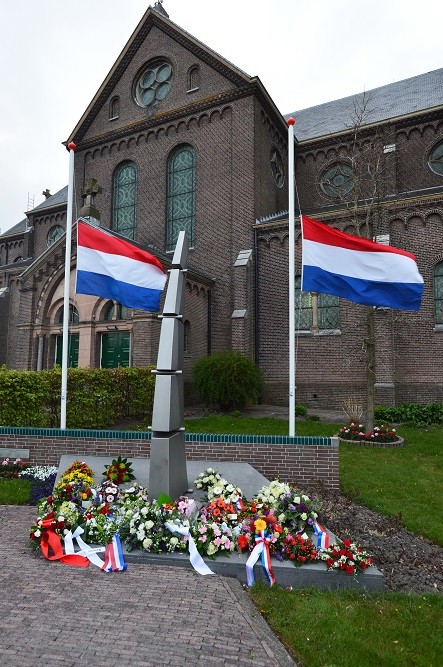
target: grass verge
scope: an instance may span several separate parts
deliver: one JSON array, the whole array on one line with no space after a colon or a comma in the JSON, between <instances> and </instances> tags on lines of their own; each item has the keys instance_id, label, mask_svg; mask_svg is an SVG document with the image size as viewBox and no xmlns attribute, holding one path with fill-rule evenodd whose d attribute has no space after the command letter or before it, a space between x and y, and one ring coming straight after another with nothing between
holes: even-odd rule
<instances>
[{"instance_id":1,"label":"grass verge","mask_svg":"<svg viewBox=\"0 0 443 667\"><path fill-rule=\"evenodd\" d=\"M0 504L5 505L26 505L29 501L31 485L30 481L17 478L7 479L0 477Z\"/></svg>"},{"instance_id":2,"label":"grass verge","mask_svg":"<svg viewBox=\"0 0 443 667\"><path fill-rule=\"evenodd\" d=\"M250 591L251 597L271 627L285 645L293 657L305 667L368 667L387 665L393 667L411 665L418 667L438 667L441 663L441 644L443 609L443 598L437 594L421 595L410 595L402 593L366 594L356 591L330 591L306 590L290 591L276 587L269 588L258 582Z\"/></svg>"}]
</instances>

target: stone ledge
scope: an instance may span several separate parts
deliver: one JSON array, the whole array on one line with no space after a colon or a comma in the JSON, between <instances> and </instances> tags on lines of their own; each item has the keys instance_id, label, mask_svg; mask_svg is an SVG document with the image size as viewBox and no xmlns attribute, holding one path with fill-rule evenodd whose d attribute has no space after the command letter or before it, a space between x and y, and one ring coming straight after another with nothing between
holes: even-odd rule
<instances>
[{"instance_id":1,"label":"stone ledge","mask_svg":"<svg viewBox=\"0 0 443 667\"><path fill-rule=\"evenodd\" d=\"M297 566L288 561L282 562L272 559L272 566L276 579L276 585L284 587L291 587L295 589L312 588L327 590L355 589L362 591L382 591L384 587L383 575L376 567L371 567L356 576L327 569L325 564L319 563ZM123 544L123 550L126 562L142 564L192 568L188 553L152 554L136 550L128 552ZM230 557L221 556L214 560L205 558L205 562L215 574L238 579L242 584L246 584L246 561L249 555L234 552ZM266 580L261 566L258 562L254 568L255 580Z\"/></svg>"}]
</instances>

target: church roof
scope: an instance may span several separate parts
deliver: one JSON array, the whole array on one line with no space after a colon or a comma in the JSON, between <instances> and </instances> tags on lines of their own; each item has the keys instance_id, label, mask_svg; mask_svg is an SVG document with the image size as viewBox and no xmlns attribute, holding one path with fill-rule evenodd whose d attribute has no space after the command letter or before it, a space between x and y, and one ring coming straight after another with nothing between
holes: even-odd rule
<instances>
[{"instance_id":1,"label":"church roof","mask_svg":"<svg viewBox=\"0 0 443 667\"><path fill-rule=\"evenodd\" d=\"M291 116L296 120L295 135L298 141L304 141L346 131L353 123L355 116L355 109L361 107L363 101L367 102L366 110L363 125L368 125L429 110L443 105L443 68L436 70L354 95L284 115L285 119Z\"/></svg>"},{"instance_id":2,"label":"church roof","mask_svg":"<svg viewBox=\"0 0 443 667\"><path fill-rule=\"evenodd\" d=\"M53 195L50 196L34 208L33 207L32 212L33 212L67 203L68 186L66 186L60 190Z\"/></svg>"},{"instance_id":3,"label":"church roof","mask_svg":"<svg viewBox=\"0 0 443 667\"><path fill-rule=\"evenodd\" d=\"M0 234L0 237L7 237L12 236L17 234L21 234L26 231L27 227L27 218L24 219L15 225L14 226L7 230L2 234Z\"/></svg>"}]
</instances>

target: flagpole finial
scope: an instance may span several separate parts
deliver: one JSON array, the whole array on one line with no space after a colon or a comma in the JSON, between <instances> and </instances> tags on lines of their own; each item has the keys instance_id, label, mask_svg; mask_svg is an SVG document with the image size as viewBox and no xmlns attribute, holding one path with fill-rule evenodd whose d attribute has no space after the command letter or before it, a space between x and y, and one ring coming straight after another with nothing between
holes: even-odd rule
<instances>
[{"instance_id":1,"label":"flagpole finial","mask_svg":"<svg viewBox=\"0 0 443 667\"><path fill-rule=\"evenodd\" d=\"M293 117L289 117L287 121L287 123L290 127L291 126L295 125L295 121L296 122L294 118Z\"/></svg>"},{"instance_id":2,"label":"flagpole finial","mask_svg":"<svg viewBox=\"0 0 443 667\"><path fill-rule=\"evenodd\" d=\"M76 150L77 146L74 142L70 142L68 145L68 149L74 151Z\"/></svg>"}]
</instances>

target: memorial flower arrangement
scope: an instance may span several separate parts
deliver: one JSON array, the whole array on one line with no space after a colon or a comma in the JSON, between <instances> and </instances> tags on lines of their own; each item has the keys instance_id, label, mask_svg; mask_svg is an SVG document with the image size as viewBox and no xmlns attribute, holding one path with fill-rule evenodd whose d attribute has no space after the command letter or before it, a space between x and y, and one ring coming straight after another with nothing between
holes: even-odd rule
<instances>
[{"instance_id":1,"label":"memorial flower arrangement","mask_svg":"<svg viewBox=\"0 0 443 667\"><path fill-rule=\"evenodd\" d=\"M255 544L255 535L261 530L265 531L269 540L269 548L271 555L275 555L281 551L281 546L285 537L288 533L288 529L280 523L273 509L262 506L258 507L254 504L249 504L241 515L242 519L238 533L237 542L242 551L246 549L252 550Z\"/></svg>"},{"instance_id":2,"label":"memorial flower arrangement","mask_svg":"<svg viewBox=\"0 0 443 667\"><path fill-rule=\"evenodd\" d=\"M243 495L241 489L235 486L222 477L220 473L212 468L208 468L194 480L194 484L195 488L205 491L208 500L222 498L228 502L241 505L243 499Z\"/></svg>"},{"instance_id":3,"label":"memorial flower arrangement","mask_svg":"<svg viewBox=\"0 0 443 667\"><path fill-rule=\"evenodd\" d=\"M124 483L129 482L135 479L133 472L132 465L127 458L122 458L120 455L117 459L113 459L110 465L105 466L105 470L103 474L105 480L110 481L118 485Z\"/></svg>"},{"instance_id":4,"label":"memorial flower arrangement","mask_svg":"<svg viewBox=\"0 0 443 667\"><path fill-rule=\"evenodd\" d=\"M135 549L141 549L151 553L163 553L178 550L185 550L187 546L186 538L170 531L165 525L166 522L175 523L179 525L189 526L189 521L179 511L175 505L167 503L159 504L155 501L151 502L147 499L143 489L133 489L121 503L118 510L118 514L120 518L119 530L121 538L126 544L129 550Z\"/></svg>"},{"instance_id":5,"label":"memorial flower arrangement","mask_svg":"<svg viewBox=\"0 0 443 667\"><path fill-rule=\"evenodd\" d=\"M232 528L224 521L219 522L211 519L209 515L202 513L193 530L193 535L196 542L197 550L202 556L206 556L212 559L219 555L229 555L235 548L235 540L233 534Z\"/></svg>"},{"instance_id":6,"label":"memorial flower arrangement","mask_svg":"<svg viewBox=\"0 0 443 667\"><path fill-rule=\"evenodd\" d=\"M334 569L343 571L348 574L355 574L359 571L363 571L372 565L373 561L371 556L366 552L348 539L344 539L341 543L335 544L319 553L319 559L325 563L328 569Z\"/></svg>"},{"instance_id":7,"label":"memorial flower arrangement","mask_svg":"<svg viewBox=\"0 0 443 667\"><path fill-rule=\"evenodd\" d=\"M290 560L297 564L302 565L308 563L313 563L318 561L320 552L316 549L312 540L307 537L300 535L287 534L284 539L280 550L275 556L280 560Z\"/></svg>"},{"instance_id":8,"label":"memorial flower arrangement","mask_svg":"<svg viewBox=\"0 0 443 667\"><path fill-rule=\"evenodd\" d=\"M255 501L258 503L262 503L268 507L273 508L277 507L280 502L286 494L290 494L291 491L289 485L278 480L273 480L270 484L262 487L255 497Z\"/></svg>"},{"instance_id":9,"label":"memorial flower arrangement","mask_svg":"<svg viewBox=\"0 0 443 667\"><path fill-rule=\"evenodd\" d=\"M307 529L311 529L315 521L321 520L319 507L315 501L305 494L301 494L293 490L291 490L281 496L275 506L275 513L277 514L279 521L283 523L291 532L299 532Z\"/></svg>"},{"instance_id":10,"label":"memorial flower arrangement","mask_svg":"<svg viewBox=\"0 0 443 667\"><path fill-rule=\"evenodd\" d=\"M313 499L287 484L274 480L261 488L254 498L247 500L240 489L227 481L214 469L209 468L200 474L193 483L207 493L206 502L200 503L184 495L174 501L166 496L153 500L149 498L148 490L135 482L130 488L123 488L110 478L95 484L91 468L81 461L76 461L61 476L52 493L39 500L37 507L38 517L29 531L34 547L39 547L46 531L53 530L62 540L78 528L86 544L107 546L117 533L128 550L137 549L156 554L187 550L193 543L201 556L212 559L222 555L229 556L235 550L248 554L254 559L259 544L269 555L281 560L287 560L298 566L321 561L327 568L350 574L364 571L373 563L370 555L348 539L323 549L314 545L322 545L318 530L324 531L319 524L320 510Z\"/></svg>"}]
</instances>

